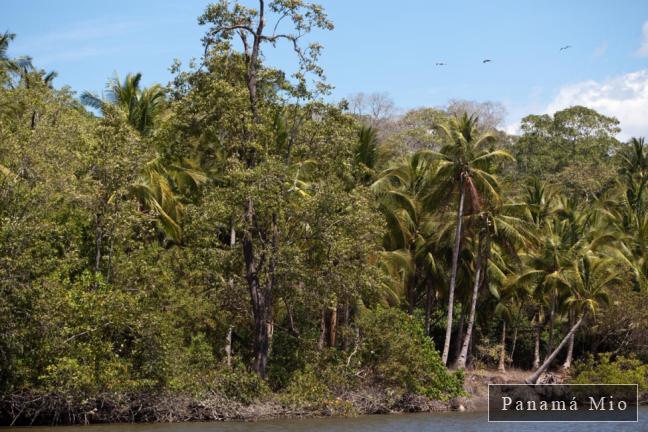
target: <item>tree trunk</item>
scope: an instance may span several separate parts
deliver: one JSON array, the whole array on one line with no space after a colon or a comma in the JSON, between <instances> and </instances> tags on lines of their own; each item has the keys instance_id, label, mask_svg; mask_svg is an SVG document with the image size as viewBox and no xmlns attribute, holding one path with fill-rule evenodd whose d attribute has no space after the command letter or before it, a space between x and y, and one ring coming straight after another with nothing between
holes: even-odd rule
<instances>
[{"instance_id":1,"label":"tree trunk","mask_svg":"<svg viewBox=\"0 0 648 432\"><path fill-rule=\"evenodd\" d=\"M234 327L230 326L227 333L226 340L225 350L226 354L226 358L227 366L231 367L232 342L232 336L233 328Z\"/></svg>"},{"instance_id":2,"label":"tree trunk","mask_svg":"<svg viewBox=\"0 0 648 432\"><path fill-rule=\"evenodd\" d=\"M260 46L262 41L263 31L265 24L264 11L265 13L264 0L259 0L259 14L258 25L255 31L251 54L249 60L247 67L247 84L250 100L250 104L254 122L257 123L261 120L258 115L257 100L257 65L260 52Z\"/></svg>"},{"instance_id":3,"label":"tree trunk","mask_svg":"<svg viewBox=\"0 0 648 432\"><path fill-rule=\"evenodd\" d=\"M94 269L95 273L99 274L101 269L102 247L102 242L103 234L101 224L101 217L99 213L95 213L95 262Z\"/></svg>"},{"instance_id":4,"label":"tree trunk","mask_svg":"<svg viewBox=\"0 0 648 432\"><path fill-rule=\"evenodd\" d=\"M456 223L455 238L453 253L451 275L448 299L447 324L443 350L442 357L442 361L444 365L447 365L448 357L450 346L452 330L453 315L454 297L456 282L460 249L461 245L462 227L463 212L465 196L464 180L462 176L460 183L460 193Z\"/></svg>"},{"instance_id":5,"label":"tree trunk","mask_svg":"<svg viewBox=\"0 0 648 432\"><path fill-rule=\"evenodd\" d=\"M555 306L556 299L555 292L552 292L552 297L550 313L548 319L549 329L549 333L547 347L547 355L553 351L554 324L555 318Z\"/></svg>"},{"instance_id":6,"label":"tree trunk","mask_svg":"<svg viewBox=\"0 0 648 432\"><path fill-rule=\"evenodd\" d=\"M287 300L284 297L284 305L285 303L288 318L289 332L291 335L298 338L300 335L299 331L295 325L292 309L289 304ZM300 284L301 286L301 281Z\"/></svg>"},{"instance_id":7,"label":"tree trunk","mask_svg":"<svg viewBox=\"0 0 648 432\"><path fill-rule=\"evenodd\" d=\"M230 233L230 239L229 244L230 242L230 247L234 247L236 242L236 234L234 218L232 216L231 220Z\"/></svg>"},{"instance_id":8,"label":"tree trunk","mask_svg":"<svg viewBox=\"0 0 648 432\"><path fill-rule=\"evenodd\" d=\"M583 314L570 330L555 350L549 355L545 361L525 382L528 384L536 384L540 376L545 372L561 350L567 343L569 339L573 336L580 326L584 320L585 314Z\"/></svg>"},{"instance_id":9,"label":"tree trunk","mask_svg":"<svg viewBox=\"0 0 648 432\"><path fill-rule=\"evenodd\" d=\"M336 343L337 321L337 305L333 306L330 311L329 332L329 338L328 343L329 347L335 347Z\"/></svg>"},{"instance_id":10,"label":"tree trunk","mask_svg":"<svg viewBox=\"0 0 648 432\"><path fill-rule=\"evenodd\" d=\"M513 364L513 359L516 347L518 332L518 325L516 325L514 329L512 345L509 362L512 367Z\"/></svg>"},{"instance_id":11,"label":"tree trunk","mask_svg":"<svg viewBox=\"0 0 648 432\"><path fill-rule=\"evenodd\" d=\"M327 309L323 308L321 313L320 326L320 336L318 342L318 349L323 351L325 343L326 339L326 310Z\"/></svg>"},{"instance_id":12,"label":"tree trunk","mask_svg":"<svg viewBox=\"0 0 648 432\"><path fill-rule=\"evenodd\" d=\"M562 367L563 370L567 371L571 368L572 356L573 358L574 340L575 336L572 334L569 339L568 344L568 348L567 355Z\"/></svg>"},{"instance_id":13,"label":"tree trunk","mask_svg":"<svg viewBox=\"0 0 648 432\"><path fill-rule=\"evenodd\" d=\"M473 331L473 337L471 337L471 338L466 359L466 369L471 369L473 368L474 356L473 354L476 343L477 337L477 333Z\"/></svg>"},{"instance_id":14,"label":"tree trunk","mask_svg":"<svg viewBox=\"0 0 648 432\"><path fill-rule=\"evenodd\" d=\"M242 243L245 266L245 275L251 297L251 303L254 322L254 342L253 346L254 356L254 369L262 378L266 378L266 370L273 332L273 319L272 314L273 298L272 298L275 274L277 239L276 215L272 215L271 238L271 248L267 271L267 280L265 284L260 284L259 273L266 257L264 251L259 259L255 255L251 231L255 225L254 221L255 215L252 199L248 198L246 206L245 217L247 226L244 234Z\"/></svg>"},{"instance_id":15,"label":"tree trunk","mask_svg":"<svg viewBox=\"0 0 648 432\"><path fill-rule=\"evenodd\" d=\"M501 372L505 372L506 352L506 321L502 320L502 330L501 339L500 344L501 342L501 348L499 361L498 370Z\"/></svg>"},{"instance_id":16,"label":"tree trunk","mask_svg":"<svg viewBox=\"0 0 648 432\"><path fill-rule=\"evenodd\" d=\"M470 311L467 328L460 355L456 362L455 367L456 368L460 369L465 367L472 335L476 312L476 306L478 295L481 278L482 266L482 240L480 236L478 244L475 280L474 280Z\"/></svg>"},{"instance_id":17,"label":"tree trunk","mask_svg":"<svg viewBox=\"0 0 648 432\"><path fill-rule=\"evenodd\" d=\"M453 352L453 357L455 360L459 357L463 343L465 335L464 333L466 312L466 307L464 302L460 300L461 309L461 313L459 321L455 339L456 339L455 348Z\"/></svg>"},{"instance_id":18,"label":"tree trunk","mask_svg":"<svg viewBox=\"0 0 648 432\"><path fill-rule=\"evenodd\" d=\"M575 336L573 333L569 338L568 342L568 346L567 353L565 360L562 366L563 370L567 371L571 368L571 364L573 355L574 343ZM573 321L572 315L570 312L570 325Z\"/></svg>"},{"instance_id":19,"label":"tree trunk","mask_svg":"<svg viewBox=\"0 0 648 432\"><path fill-rule=\"evenodd\" d=\"M414 274L408 285L406 289L407 300L408 304L408 314L412 315L414 312L416 300L416 289L420 276L420 271L418 267L415 262L415 269ZM410 251L413 254L414 253Z\"/></svg>"},{"instance_id":20,"label":"tree trunk","mask_svg":"<svg viewBox=\"0 0 648 432\"><path fill-rule=\"evenodd\" d=\"M539 368L540 364L540 342L542 329L542 325L538 322L535 327L535 337L534 354L533 369L535 369ZM538 316L538 321L539 319L539 314Z\"/></svg>"},{"instance_id":21,"label":"tree trunk","mask_svg":"<svg viewBox=\"0 0 648 432\"><path fill-rule=\"evenodd\" d=\"M349 299L347 298L345 302L343 307L344 312L343 317L344 321L344 325L348 328L350 325L350 308ZM346 336L342 338L342 344L341 349L346 352L348 349L349 345L348 336Z\"/></svg>"}]
</instances>

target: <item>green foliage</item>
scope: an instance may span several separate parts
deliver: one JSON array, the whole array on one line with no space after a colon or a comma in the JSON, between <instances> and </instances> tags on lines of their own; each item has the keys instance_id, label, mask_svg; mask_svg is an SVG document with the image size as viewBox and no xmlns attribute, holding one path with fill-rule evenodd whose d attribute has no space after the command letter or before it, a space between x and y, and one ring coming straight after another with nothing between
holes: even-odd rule
<instances>
[{"instance_id":1,"label":"green foliage","mask_svg":"<svg viewBox=\"0 0 648 432\"><path fill-rule=\"evenodd\" d=\"M348 414L352 408L338 397L365 387L381 387L391 394L414 393L444 400L462 394L463 372L449 373L438 355L442 333L463 335L457 319L443 319L457 304L474 329L473 366L493 365L499 354L501 322L507 322L504 350L510 347L512 329L518 329L516 366L530 364L537 330L540 351L546 351L578 319L585 316L574 355L581 356L583 345L626 354L646 345L648 266L647 161L645 141L637 138L625 147L615 139L619 122L582 106L524 119L518 140L492 130L498 115L480 121L470 103L456 102L446 110L424 108L362 128L363 119L313 97L327 90L321 82L309 88L307 74L323 80L323 71L317 64L320 45L301 46L301 36L315 28L332 29L322 7L302 1L266 1L266 15L235 2L209 4L199 21L206 27L202 65L175 66L171 85L142 88L140 73L109 81L105 101L86 92L78 101L70 89L52 88L53 74L34 68L29 60L6 56L13 34L0 34L0 395L29 390L91 396L99 393L172 392L203 396L213 393L247 405L275 394L286 407ZM576 380L645 380L646 367L633 358L601 356L577 366ZM291 43L301 67L293 77L263 62L280 39ZM282 15L296 33L257 34L253 28ZM468 317L474 286L476 316ZM268 356L267 368L257 365L261 353ZM85 110L81 102L100 111L98 116ZM460 221L463 227L457 240L454 233ZM477 277L478 261L485 270Z\"/></svg>"},{"instance_id":2,"label":"green foliage","mask_svg":"<svg viewBox=\"0 0 648 432\"><path fill-rule=\"evenodd\" d=\"M597 356L589 355L582 361L575 364L574 369L573 376L570 382L578 384L638 384L640 392L648 391L648 364L643 363L634 356L627 357L619 356L613 359L611 353L599 353Z\"/></svg>"},{"instance_id":3,"label":"green foliage","mask_svg":"<svg viewBox=\"0 0 648 432\"><path fill-rule=\"evenodd\" d=\"M312 409L322 408L332 398L333 394L327 385L315 371L313 365L307 365L306 369L296 371L291 378L289 384L282 394L281 401L288 406L295 408L296 407L306 406Z\"/></svg>"},{"instance_id":4,"label":"green foliage","mask_svg":"<svg viewBox=\"0 0 648 432\"><path fill-rule=\"evenodd\" d=\"M260 378L258 374L249 371L244 365L237 361L234 363L232 368L221 368L214 376L214 389L226 397L244 404L250 404L268 395L270 390L266 382Z\"/></svg>"},{"instance_id":5,"label":"green foliage","mask_svg":"<svg viewBox=\"0 0 648 432\"><path fill-rule=\"evenodd\" d=\"M321 366L311 363L306 365L305 368L294 372L287 387L279 395L279 400L283 405L292 409L303 409L330 413L336 415L353 415L357 414L356 410L350 402L341 399L338 395L347 390L357 389L359 384L357 377L349 367L333 359L328 359L326 363L320 362Z\"/></svg>"},{"instance_id":6,"label":"green foliage","mask_svg":"<svg viewBox=\"0 0 648 432\"><path fill-rule=\"evenodd\" d=\"M619 143L614 137L619 131L617 119L605 116L585 107L576 106L557 112L553 115L530 115L522 119L522 135L514 146L514 151L519 175L540 177L562 188L570 194L585 196L597 194L611 183L615 173L614 165L610 164L613 155L619 147Z\"/></svg>"},{"instance_id":7,"label":"green foliage","mask_svg":"<svg viewBox=\"0 0 648 432\"><path fill-rule=\"evenodd\" d=\"M463 394L463 377L461 372L450 373L442 363L439 355L430 339L425 336L419 319L392 308L378 308L374 310L368 310L364 312L359 323L362 341L357 360L363 367L367 367L376 378L382 383L416 393L424 394L433 398L446 399Z\"/></svg>"}]
</instances>

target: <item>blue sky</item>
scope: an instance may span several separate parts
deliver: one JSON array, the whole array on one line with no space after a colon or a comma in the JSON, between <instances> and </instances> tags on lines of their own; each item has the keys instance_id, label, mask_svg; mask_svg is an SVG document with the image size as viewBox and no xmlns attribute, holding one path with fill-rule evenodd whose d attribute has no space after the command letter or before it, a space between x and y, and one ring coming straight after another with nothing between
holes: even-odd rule
<instances>
[{"instance_id":1,"label":"blue sky","mask_svg":"<svg viewBox=\"0 0 648 432\"><path fill-rule=\"evenodd\" d=\"M374 0L325 0L318 2L324 5L336 27L333 32L317 32L313 37L326 46L320 62L327 72L328 81L336 87L332 97L338 99L356 92L387 92L402 109L424 106L442 106L451 98L502 102L509 114L504 126L513 131L523 115L553 111L573 104L582 103L621 119L625 137L631 134L648 134L648 23L648 1L512 1L445 1L403 0L399 2ZM201 54L201 38L204 30L196 20L209 2L194 0L124 0L100 1L3 0L0 31L9 30L18 35L10 54L32 56L37 67L58 71L57 85L70 85L76 90L102 91L105 81L114 73L143 72L145 83L168 82L170 75L168 68L175 57L185 61ZM279 67L292 67L290 47L279 46L265 51L268 62ZM559 52L562 45L573 45L570 50ZM435 62L445 62L448 66L436 67ZM490 64L482 64L484 58L493 59Z\"/></svg>"}]
</instances>

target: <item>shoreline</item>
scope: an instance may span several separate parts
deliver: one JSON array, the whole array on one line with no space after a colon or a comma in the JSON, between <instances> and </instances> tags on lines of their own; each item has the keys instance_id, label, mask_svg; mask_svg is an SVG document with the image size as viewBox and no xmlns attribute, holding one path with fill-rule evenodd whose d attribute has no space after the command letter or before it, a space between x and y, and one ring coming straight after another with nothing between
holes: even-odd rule
<instances>
[{"instance_id":1,"label":"shoreline","mask_svg":"<svg viewBox=\"0 0 648 432\"><path fill-rule=\"evenodd\" d=\"M199 398L184 394L174 394L167 392L155 394L146 393L134 394L104 393L93 396L27 392L17 393L0 401L0 426L70 425L124 423L167 423L184 422L237 421L241 422L299 418L351 417L365 415L433 412L453 411L453 401L437 401L420 395L408 394L398 394L391 389L374 387L358 390L316 403L307 403L291 406L281 403L279 394L273 394L265 399L246 404L228 399L215 393Z\"/></svg>"},{"instance_id":2,"label":"shoreline","mask_svg":"<svg viewBox=\"0 0 648 432\"><path fill-rule=\"evenodd\" d=\"M279 419L342 417L352 417L366 415L421 413L459 411L474 412L487 410L488 384L521 383L529 372L518 370L503 372L488 370L474 370L466 372L464 383L465 396L445 401L434 400L422 395L403 393L384 387L370 386L351 391L320 401L307 401L297 404L289 404L282 402L280 393L273 393L267 397L248 404L229 399L218 393L211 393L200 397L166 391L155 393L150 392L128 393L105 392L93 396L29 392L16 393L0 401L0 426L99 424L122 423L158 423L228 421L248 422ZM565 376L550 374L549 379L561 382Z\"/></svg>"}]
</instances>

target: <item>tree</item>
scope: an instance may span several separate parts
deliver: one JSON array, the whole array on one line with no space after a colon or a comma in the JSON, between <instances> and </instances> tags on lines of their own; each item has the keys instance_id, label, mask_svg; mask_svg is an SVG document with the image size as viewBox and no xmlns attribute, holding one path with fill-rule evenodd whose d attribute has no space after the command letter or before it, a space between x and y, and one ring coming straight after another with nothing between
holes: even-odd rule
<instances>
[{"instance_id":1,"label":"tree","mask_svg":"<svg viewBox=\"0 0 648 432\"><path fill-rule=\"evenodd\" d=\"M436 164L433 154L427 151L420 151L399 163L383 171L371 187L380 200L382 210L388 224L383 243L386 251L382 256L388 272L393 278L402 283L405 300L410 314L414 311L417 301L418 290L424 284L428 289L437 266L432 254L431 243L434 225L430 223L433 216L427 201ZM429 323L430 303L429 298L426 302L426 330ZM433 294L428 291L425 296L429 297Z\"/></svg>"},{"instance_id":2,"label":"tree","mask_svg":"<svg viewBox=\"0 0 648 432\"><path fill-rule=\"evenodd\" d=\"M480 286L485 283L489 284L488 270L496 270L501 281L503 279L504 273L502 269L489 267L490 258L493 253L503 254L503 251L513 251L508 253L512 259L517 259L516 252L519 248L529 243L532 238L532 233L521 216L526 208L523 204L514 203L500 204L501 200L500 196L492 196L486 208L471 217L474 221L477 240L475 271L470 310L467 328L460 354L456 362L455 368L465 368L475 320L477 300ZM505 261L499 258L500 262ZM495 246L500 246L496 250Z\"/></svg>"},{"instance_id":3,"label":"tree","mask_svg":"<svg viewBox=\"0 0 648 432\"><path fill-rule=\"evenodd\" d=\"M384 151L393 158L398 158L415 151L424 150L429 150L438 151L443 141L443 136L440 132L437 126L447 122L449 118L448 114L442 110L434 108L420 108L407 111L404 115L389 122L383 122L380 127L380 132L382 140Z\"/></svg>"},{"instance_id":4,"label":"tree","mask_svg":"<svg viewBox=\"0 0 648 432\"><path fill-rule=\"evenodd\" d=\"M492 150L486 146L496 140L494 135L491 131L480 132L478 128L478 119L465 114L461 117L452 117L448 123L438 126L448 143L439 152L440 162L436 177L436 192L431 195L432 201L441 201L443 197L455 192L459 195L456 214L456 224L448 301L447 325L442 358L443 363L447 365L452 329L454 298L460 249L462 244L462 226L464 215L464 207L467 193L471 210L480 208L480 194L488 197L495 193L497 186L497 178L491 173L492 163L500 159L510 157L504 150Z\"/></svg>"},{"instance_id":5,"label":"tree","mask_svg":"<svg viewBox=\"0 0 648 432\"><path fill-rule=\"evenodd\" d=\"M518 175L522 177L535 176L554 185L561 185L570 196L574 194L591 200L612 182L615 175L612 156L620 145L614 136L619 132L617 119L605 116L591 109L579 105L557 112L553 115L530 115L522 119L521 128L522 134L513 147L513 152L516 158Z\"/></svg>"},{"instance_id":6,"label":"tree","mask_svg":"<svg viewBox=\"0 0 648 432\"><path fill-rule=\"evenodd\" d=\"M32 59L27 56L23 56L15 58L10 58L8 55L8 49L11 42L15 39L16 35L7 31L6 31L0 35L0 84L4 85L11 84L11 80L13 76L18 75L32 68Z\"/></svg>"},{"instance_id":7,"label":"tree","mask_svg":"<svg viewBox=\"0 0 648 432\"><path fill-rule=\"evenodd\" d=\"M283 86L302 98L311 96L307 90L306 73L312 73L318 78L324 78L323 71L316 63L322 46L312 42L306 49L300 45L300 39L314 28L333 29L332 25L319 5L296 1L274 0L266 5L265 0L259 0L259 9L250 9L236 2L232 7L225 0L209 5L199 20L200 25L211 25L202 41L205 49L204 63L208 62L210 53L226 50L233 37L238 36L242 45L246 84L252 121L245 134L244 140L264 142L259 134L263 121L260 111L259 81L263 45L275 45L281 41L289 42L298 58L301 71L295 74L296 86ZM279 208L275 208L264 220L259 220L253 196L245 198L244 225L242 242L246 279L249 287L255 327L254 349L255 353L254 367L258 374L265 378L273 325L274 285L280 226ZM279 23L286 17L292 22L294 33L277 33ZM266 32L267 16L270 12L277 17L272 33ZM251 156L246 162L251 169L262 160ZM259 272L268 272L266 284L259 281ZM256 245L256 238L260 238L262 245ZM323 83L318 83L320 91L324 89Z\"/></svg>"},{"instance_id":8,"label":"tree","mask_svg":"<svg viewBox=\"0 0 648 432\"><path fill-rule=\"evenodd\" d=\"M255 122L259 122L257 85L259 68L263 45L268 43L274 46L280 41L284 40L291 44L294 51L298 58L302 72L296 75L300 87L305 90L305 77L302 73L313 73L319 78L323 78L323 71L316 62L322 47L316 43L311 43L305 48L300 45L300 40L314 28L333 30L333 25L327 18L322 7L318 5L301 1L272 0L266 7L265 0L259 0L259 9L252 9L236 3L230 8L227 1L222 1L209 5L199 20L200 25L212 25L203 39L206 57L210 48L230 41L234 36L238 36L242 45L246 68L245 78L248 90L251 110ZM277 33L279 24L286 17L292 22L295 33ZM277 18L272 33L266 33L267 23L267 15L271 11Z\"/></svg>"},{"instance_id":9,"label":"tree","mask_svg":"<svg viewBox=\"0 0 648 432\"><path fill-rule=\"evenodd\" d=\"M525 382L534 385L551 364L562 349L574 335L588 315L595 315L598 308L607 302L608 297L607 293L609 289L616 285L623 284L623 280L613 260L606 258L599 258L591 254L587 253L575 261L568 276L571 293L566 302L573 310L578 318L556 349L546 358L544 362Z\"/></svg>"},{"instance_id":10,"label":"tree","mask_svg":"<svg viewBox=\"0 0 648 432\"><path fill-rule=\"evenodd\" d=\"M377 131L371 127L362 126L358 134L358 143L355 149L355 160L359 173L360 181L365 184L371 181L375 175L379 160L379 153Z\"/></svg>"},{"instance_id":11,"label":"tree","mask_svg":"<svg viewBox=\"0 0 648 432\"><path fill-rule=\"evenodd\" d=\"M479 117L481 126L487 130L494 130L501 126L507 114L506 109L503 104L495 102L478 102L467 100L452 99L448 103L446 110L450 115L459 116L465 115Z\"/></svg>"},{"instance_id":12,"label":"tree","mask_svg":"<svg viewBox=\"0 0 648 432\"><path fill-rule=\"evenodd\" d=\"M394 115L396 110L394 102L387 93L377 93L366 94L361 92L350 96L348 100L350 112L357 116L370 127L382 130L385 125Z\"/></svg>"},{"instance_id":13,"label":"tree","mask_svg":"<svg viewBox=\"0 0 648 432\"><path fill-rule=\"evenodd\" d=\"M144 135L149 134L162 111L165 103L165 93L163 88L157 84L147 88L140 88L142 73L127 75L122 83L116 74L106 85L105 100L94 94L87 91L83 92L80 99L83 104L105 112L106 103L120 108L126 114L129 124Z\"/></svg>"}]
</instances>

